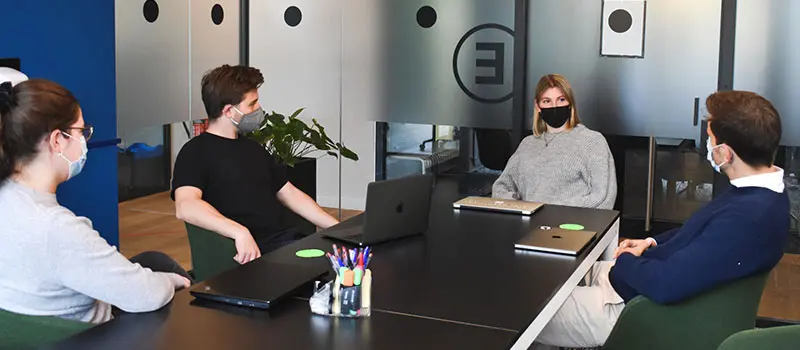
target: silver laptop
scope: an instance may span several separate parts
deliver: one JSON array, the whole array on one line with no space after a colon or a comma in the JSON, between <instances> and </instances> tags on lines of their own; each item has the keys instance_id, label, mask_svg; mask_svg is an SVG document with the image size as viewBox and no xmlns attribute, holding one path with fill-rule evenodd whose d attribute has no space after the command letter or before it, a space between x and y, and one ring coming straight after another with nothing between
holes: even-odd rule
<instances>
[{"instance_id":1,"label":"silver laptop","mask_svg":"<svg viewBox=\"0 0 800 350\"><path fill-rule=\"evenodd\" d=\"M468 209L494 211L512 213L523 215L531 215L541 208L544 204L535 202L528 202L517 200L512 200L484 197L470 196L453 203L453 207L457 209Z\"/></svg>"},{"instance_id":2,"label":"silver laptop","mask_svg":"<svg viewBox=\"0 0 800 350\"><path fill-rule=\"evenodd\" d=\"M536 228L524 236L515 244L515 248L519 249L545 252L577 256L596 236L596 232L588 231L562 229L558 227L541 226Z\"/></svg>"}]
</instances>

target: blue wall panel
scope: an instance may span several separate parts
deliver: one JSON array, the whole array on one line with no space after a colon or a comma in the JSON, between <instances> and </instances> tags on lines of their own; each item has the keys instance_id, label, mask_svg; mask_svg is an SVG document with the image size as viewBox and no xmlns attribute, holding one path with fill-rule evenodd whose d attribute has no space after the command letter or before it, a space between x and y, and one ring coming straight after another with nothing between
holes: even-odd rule
<instances>
[{"instance_id":1,"label":"blue wall panel","mask_svg":"<svg viewBox=\"0 0 800 350\"><path fill-rule=\"evenodd\" d=\"M106 146L91 147L86 167L80 176L62 185L58 191L59 202L79 215L86 216L92 220L95 227L110 244L118 246L117 170L116 148L110 140L116 139L115 46L115 23L114 0L29 0L19 1L3 0L0 4L0 20L7 33L0 42L0 57L16 57L21 59L22 71L32 78L44 78L58 82L73 92L79 100L87 123L95 125L95 135L90 144Z\"/></svg>"}]
</instances>

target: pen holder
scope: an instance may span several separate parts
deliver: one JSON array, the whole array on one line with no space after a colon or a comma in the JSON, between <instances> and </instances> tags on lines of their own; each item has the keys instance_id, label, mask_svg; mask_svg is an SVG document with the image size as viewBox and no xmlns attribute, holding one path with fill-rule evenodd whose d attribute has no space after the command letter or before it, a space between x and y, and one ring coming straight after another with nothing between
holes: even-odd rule
<instances>
[{"instance_id":1,"label":"pen holder","mask_svg":"<svg viewBox=\"0 0 800 350\"><path fill-rule=\"evenodd\" d=\"M343 286L341 277L337 275L336 279L325 284L321 288L316 288L313 295L309 301L311 309L314 314L339 317L368 317L371 313L371 281L372 283L371 271L367 269L360 283L356 285Z\"/></svg>"}]
</instances>

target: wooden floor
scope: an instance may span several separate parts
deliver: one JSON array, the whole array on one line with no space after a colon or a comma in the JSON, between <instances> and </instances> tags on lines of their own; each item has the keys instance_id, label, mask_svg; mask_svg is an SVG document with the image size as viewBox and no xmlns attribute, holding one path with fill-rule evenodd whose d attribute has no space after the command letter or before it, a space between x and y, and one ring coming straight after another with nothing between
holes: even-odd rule
<instances>
[{"instance_id":1,"label":"wooden floor","mask_svg":"<svg viewBox=\"0 0 800 350\"><path fill-rule=\"evenodd\" d=\"M187 235L183 223L175 218L174 205L167 192L126 202L119 204L120 226L120 247L123 254L128 257L150 250L161 251L171 256L187 269L191 269L191 258ZM787 320L800 321L800 255L786 254L770 276L761 301L759 316ZM342 215L343 220L358 214L358 211L343 210ZM337 209L325 209L336 218L339 214Z\"/></svg>"}]
</instances>

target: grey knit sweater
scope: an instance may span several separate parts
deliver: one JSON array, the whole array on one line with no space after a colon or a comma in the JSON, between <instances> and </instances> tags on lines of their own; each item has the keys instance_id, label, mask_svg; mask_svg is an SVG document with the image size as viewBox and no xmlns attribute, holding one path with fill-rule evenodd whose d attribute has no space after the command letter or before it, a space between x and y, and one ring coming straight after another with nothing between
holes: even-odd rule
<instances>
[{"instance_id":1,"label":"grey knit sweater","mask_svg":"<svg viewBox=\"0 0 800 350\"><path fill-rule=\"evenodd\" d=\"M168 303L172 299L175 287L183 284L181 277L173 273L154 272L137 264L132 263L110 245L93 229L89 220L75 215L67 209L59 205L54 194L41 193L12 181L0 182L0 276L0 308L20 314L53 316L93 323L100 323L111 319L111 304L129 312L145 312L155 310Z\"/></svg>"},{"instance_id":2,"label":"grey knit sweater","mask_svg":"<svg viewBox=\"0 0 800 350\"><path fill-rule=\"evenodd\" d=\"M556 134L547 133L540 137L532 136L526 137L512 156L502 174L493 186L493 198L513 199L559 205L606 209L613 208L617 193L615 167L609 147L603 135L580 124L571 130Z\"/></svg>"}]
</instances>

